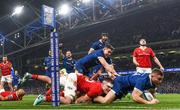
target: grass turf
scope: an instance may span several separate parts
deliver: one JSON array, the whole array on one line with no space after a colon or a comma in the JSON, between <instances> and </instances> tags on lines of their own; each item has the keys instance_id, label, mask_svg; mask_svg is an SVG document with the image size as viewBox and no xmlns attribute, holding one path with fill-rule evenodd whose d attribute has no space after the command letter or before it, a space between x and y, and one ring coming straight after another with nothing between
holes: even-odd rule
<instances>
[{"instance_id":1,"label":"grass turf","mask_svg":"<svg viewBox=\"0 0 180 110\"><path fill-rule=\"evenodd\" d=\"M39 109L37 110L44 109L70 109L83 110L88 109L86 110L94 109L92 110L103 109L107 109L111 110L116 109L122 109L131 110L135 109L138 110L140 109L145 110L150 109L148 110L162 109L162 110L166 109L170 110L174 109L175 110L180 109L180 94L160 94L156 97L160 100L160 104L154 105L146 105L134 103L132 100L127 98L128 97L121 99L123 100L118 100L111 104L76 104L66 105L62 105L58 107L53 107L52 108L51 103L43 103L37 106L33 106L32 104L36 97L35 95L28 95L24 97L22 101L0 101L0 109L12 109L10 110L19 109Z\"/></svg>"}]
</instances>

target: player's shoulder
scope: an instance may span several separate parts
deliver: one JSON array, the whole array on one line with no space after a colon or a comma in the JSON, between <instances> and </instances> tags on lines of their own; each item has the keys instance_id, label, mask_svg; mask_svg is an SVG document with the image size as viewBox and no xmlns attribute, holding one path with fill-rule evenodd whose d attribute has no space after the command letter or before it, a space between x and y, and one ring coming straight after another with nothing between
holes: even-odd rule
<instances>
[{"instance_id":1,"label":"player's shoulder","mask_svg":"<svg viewBox=\"0 0 180 110\"><path fill-rule=\"evenodd\" d=\"M101 82L90 82L92 83L91 87L91 91L98 93L102 91L102 86Z\"/></svg>"},{"instance_id":2,"label":"player's shoulder","mask_svg":"<svg viewBox=\"0 0 180 110\"><path fill-rule=\"evenodd\" d=\"M135 51L140 50L140 47L137 47L133 50Z\"/></svg>"},{"instance_id":3,"label":"player's shoulder","mask_svg":"<svg viewBox=\"0 0 180 110\"><path fill-rule=\"evenodd\" d=\"M12 62L8 60L8 63L10 63Z\"/></svg>"},{"instance_id":4,"label":"player's shoulder","mask_svg":"<svg viewBox=\"0 0 180 110\"><path fill-rule=\"evenodd\" d=\"M150 47L148 47L145 49L152 50L152 48Z\"/></svg>"},{"instance_id":5,"label":"player's shoulder","mask_svg":"<svg viewBox=\"0 0 180 110\"><path fill-rule=\"evenodd\" d=\"M144 81L145 83L148 79L149 81L149 74L146 73L144 74L139 75L139 79L138 77L139 81ZM137 81L138 81L138 80L137 79Z\"/></svg>"},{"instance_id":6,"label":"player's shoulder","mask_svg":"<svg viewBox=\"0 0 180 110\"><path fill-rule=\"evenodd\" d=\"M97 41L93 42L93 45L98 45L100 43L98 39Z\"/></svg>"}]
</instances>

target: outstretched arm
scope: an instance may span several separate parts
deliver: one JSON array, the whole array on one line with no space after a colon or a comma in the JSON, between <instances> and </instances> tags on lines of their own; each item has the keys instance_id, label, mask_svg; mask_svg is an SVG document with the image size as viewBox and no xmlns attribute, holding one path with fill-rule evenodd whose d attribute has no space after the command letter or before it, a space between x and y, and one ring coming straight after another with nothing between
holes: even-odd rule
<instances>
[{"instance_id":1,"label":"outstretched arm","mask_svg":"<svg viewBox=\"0 0 180 110\"><path fill-rule=\"evenodd\" d=\"M93 99L91 98L86 94L86 95L80 97L74 102L77 103L84 103L89 102Z\"/></svg>"},{"instance_id":2,"label":"outstretched arm","mask_svg":"<svg viewBox=\"0 0 180 110\"><path fill-rule=\"evenodd\" d=\"M91 53L95 50L92 48L90 48L88 52L89 55Z\"/></svg>"},{"instance_id":3,"label":"outstretched arm","mask_svg":"<svg viewBox=\"0 0 180 110\"><path fill-rule=\"evenodd\" d=\"M146 100L141 97L142 93L142 92L135 88L132 93L132 97L133 101L138 102L136 103L147 104L156 104L160 102L156 99L152 99L154 100L148 101Z\"/></svg>"},{"instance_id":4,"label":"outstretched arm","mask_svg":"<svg viewBox=\"0 0 180 110\"><path fill-rule=\"evenodd\" d=\"M155 63L159 66L161 70L165 70L164 69L157 57L155 57L157 56L153 57Z\"/></svg>"},{"instance_id":5,"label":"outstretched arm","mask_svg":"<svg viewBox=\"0 0 180 110\"><path fill-rule=\"evenodd\" d=\"M107 95L105 97L99 96L98 95L95 99L94 97L94 102L101 103L112 103L114 101L115 97L116 97L114 92L112 90L110 91L109 91Z\"/></svg>"},{"instance_id":6,"label":"outstretched arm","mask_svg":"<svg viewBox=\"0 0 180 110\"><path fill-rule=\"evenodd\" d=\"M106 70L107 71L111 73L111 74L116 76L117 75L118 75L111 64L110 66L103 57L100 57L98 58L100 62Z\"/></svg>"}]
</instances>

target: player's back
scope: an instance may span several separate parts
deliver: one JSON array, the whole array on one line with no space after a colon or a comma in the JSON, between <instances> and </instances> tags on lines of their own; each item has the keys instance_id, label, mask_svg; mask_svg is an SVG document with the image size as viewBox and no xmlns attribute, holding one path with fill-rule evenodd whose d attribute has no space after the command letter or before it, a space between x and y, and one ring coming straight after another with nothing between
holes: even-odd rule
<instances>
[{"instance_id":1,"label":"player's back","mask_svg":"<svg viewBox=\"0 0 180 110\"><path fill-rule=\"evenodd\" d=\"M2 92L1 91L0 95L4 97L8 96L12 94L16 94L16 92L6 91Z\"/></svg>"},{"instance_id":2,"label":"player's back","mask_svg":"<svg viewBox=\"0 0 180 110\"><path fill-rule=\"evenodd\" d=\"M88 67L92 67L98 65L96 64L100 64L99 60L98 62L98 57L101 57L99 56L103 57L104 55L102 48L101 50L98 50L90 54L85 56L85 57L82 58L77 61L77 64L80 64L88 68Z\"/></svg>"},{"instance_id":3,"label":"player's back","mask_svg":"<svg viewBox=\"0 0 180 110\"><path fill-rule=\"evenodd\" d=\"M3 91L5 92L1 92L0 95L4 97L8 97L8 100L11 101L16 100L20 100L17 95L15 90L14 92L11 91Z\"/></svg>"},{"instance_id":4,"label":"player's back","mask_svg":"<svg viewBox=\"0 0 180 110\"><path fill-rule=\"evenodd\" d=\"M101 83L100 82L92 81L91 81L86 77L82 75L78 75L77 78L77 85L78 91L80 91L82 93L89 94L91 96L96 96L102 94L102 90Z\"/></svg>"},{"instance_id":5,"label":"player's back","mask_svg":"<svg viewBox=\"0 0 180 110\"><path fill-rule=\"evenodd\" d=\"M105 47L105 44L99 41L99 40L95 42L94 42L92 46L90 47L93 48L94 50L98 50L101 49Z\"/></svg>"},{"instance_id":6,"label":"player's back","mask_svg":"<svg viewBox=\"0 0 180 110\"><path fill-rule=\"evenodd\" d=\"M123 88L124 88L129 91L133 90L136 84L140 81L146 83L148 80L149 82L149 74L135 74L131 75L117 77L115 80L117 80L114 82L120 82L122 87Z\"/></svg>"}]
</instances>

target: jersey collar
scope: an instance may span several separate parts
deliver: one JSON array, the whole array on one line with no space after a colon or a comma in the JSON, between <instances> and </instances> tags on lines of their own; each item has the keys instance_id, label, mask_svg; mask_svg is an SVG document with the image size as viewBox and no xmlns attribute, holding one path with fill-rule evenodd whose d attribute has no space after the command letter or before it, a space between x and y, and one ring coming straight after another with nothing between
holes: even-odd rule
<instances>
[{"instance_id":1,"label":"jersey collar","mask_svg":"<svg viewBox=\"0 0 180 110\"><path fill-rule=\"evenodd\" d=\"M153 86L152 79L151 78L151 74L149 74L149 77L151 86Z\"/></svg>"}]
</instances>

